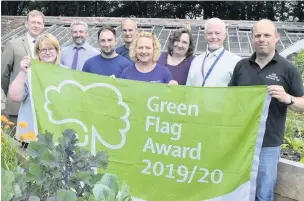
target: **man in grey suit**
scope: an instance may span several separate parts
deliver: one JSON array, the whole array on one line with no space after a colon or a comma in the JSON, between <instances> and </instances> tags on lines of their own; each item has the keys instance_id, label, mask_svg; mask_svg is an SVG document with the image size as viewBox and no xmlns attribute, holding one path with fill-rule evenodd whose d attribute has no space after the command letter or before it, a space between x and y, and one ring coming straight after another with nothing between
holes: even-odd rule
<instances>
[{"instance_id":1,"label":"man in grey suit","mask_svg":"<svg viewBox=\"0 0 304 201\"><path fill-rule=\"evenodd\" d=\"M89 44L87 41L88 35L88 24L82 21L75 21L70 25L72 38L74 42L74 43L69 46L65 47L61 52L61 64L66 66L72 69L81 71L85 62L92 57L93 57L100 54L100 52Z\"/></svg>"},{"instance_id":2,"label":"man in grey suit","mask_svg":"<svg viewBox=\"0 0 304 201\"><path fill-rule=\"evenodd\" d=\"M9 86L18 74L20 70L20 62L24 56L30 55L28 56L34 57L34 52L35 42L38 37L42 32L44 28L44 15L41 11L33 10L28 13L27 18L25 24L28 30L28 31L25 35L15 39L8 41L2 53L1 66L2 73L1 74L1 87L3 90L6 97L8 93ZM17 122L18 113L20 104L14 102L7 96L5 107L5 113L8 117L10 121Z\"/></svg>"}]
</instances>

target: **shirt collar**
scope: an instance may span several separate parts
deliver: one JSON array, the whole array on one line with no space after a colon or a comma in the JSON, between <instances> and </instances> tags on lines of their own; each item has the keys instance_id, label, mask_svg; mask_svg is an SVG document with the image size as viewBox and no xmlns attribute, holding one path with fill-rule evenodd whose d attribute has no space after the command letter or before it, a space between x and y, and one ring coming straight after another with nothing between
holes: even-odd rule
<instances>
[{"instance_id":1,"label":"shirt collar","mask_svg":"<svg viewBox=\"0 0 304 201\"><path fill-rule=\"evenodd\" d=\"M124 43L123 47L127 50L129 50L129 47L128 49Z\"/></svg>"},{"instance_id":2,"label":"shirt collar","mask_svg":"<svg viewBox=\"0 0 304 201\"><path fill-rule=\"evenodd\" d=\"M274 57L269 61L273 61L278 62L279 58L279 54L277 50L275 50L275 54ZM256 53L255 51L249 59L249 61L254 62L255 62L256 58Z\"/></svg>"},{"instance_id":3,"label":"shirt collar","mask_svg":"<svg viewBox=\"0 0 304 201\"><path fill-rule=\"evenodd\" d=\"M35 41L37 40L34 38L27 32L26 36L28 40L30 43L30 44L34 42Z\"/></svg>"},{"instance_id":4,"label":"shirt collar","mask_svg":"<svg viewBox=\"0 0 304 201\"><path fill-rule=\"evenodd\" d=\"M207 53L208 57L210 53L211 54L217 57L218 57L224 48L223 46L218 49L212 52L211 52L207 49L206 55Z\"/></svg>"},{"instance_id":5,"label":"shirt collar","mask_svg":"<svg viewBox=\"0 0 304 201\"><path fill-rule=\"evenodd\" d=\"M73 49L76 48L80 48L80 47L86 50L89 49L89 44L86 42L88 41L85 42L81 45L76 45L74 42Z\"/></svg>"}]
</instances>

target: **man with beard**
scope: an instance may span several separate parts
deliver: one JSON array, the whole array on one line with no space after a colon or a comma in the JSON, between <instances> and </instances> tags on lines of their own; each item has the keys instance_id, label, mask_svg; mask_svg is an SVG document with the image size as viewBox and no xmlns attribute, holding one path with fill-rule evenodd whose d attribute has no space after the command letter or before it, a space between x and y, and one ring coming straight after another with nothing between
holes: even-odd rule
<instances>
[{"instance_id":1,"label":"man with beard","mask_svg":"<svg viewBox=\"0 0 304 201\"><path fill-rule=\"evenodd\" d=\"M137 23L131 19L126 19L121 22L121 28L123 33L123 37L125 44L117 48L116 51L119 54L125 57L131 61L132 62L133 62L130 58L129 53L129 49L130 45L136 36L137 32Z\"/></svg>"},{"instance_id":2,"label":"man with beard","mask_svg":"<svg viewBox=\"0 0 304 201\"><path fill-rule=\"evenodd\" d=\"M194 58L191 64L188 76L186 85L193 86L227 86L232 76L234 68L236 64L241 58L241 57L224 49L223 44L226 37L226 27L224 22L218 18L212 18L206 21L205 28L205 39L208 43L206 52Z\"/></svg>"},{"instance_id":3,"label":"man with beard","mask_svg":"<svg viewBox=\"0 0 304 201\"><path fill-rule=\"evenodd\" d=\"M27 33L23 36L11 40L7 42L4 48L2 53L1 64L1 71L2 69L1 78L1 88L3 89L5 96L7 96L9 87L12 82L13 82L20 71L20 63L24 56L29 56L33 58L34 56L35 43L37 39L44 29L44 21L45 17L43 13L37 10L33 10L28 13L26 20L25 25L27 29ZM10 97L7 97L5 107L5 114L8 115L9 120L16 123L20 106L20 103L16 103L12 101Z\"/></svg>"},{"instance_id":4,"label":"man with beard","mask_svg":"<svg viewBox=\"0 0 304 201\"><path fill-rule=\"evenodd\" d=\"M72 23L70 27L71 29L72 38L74 42L72 45L66 47L62 50L61 57L61 64L66 66L72 69L79 70L81 71L84 64L86 60L90 58L99 54L99 51L87 43L88 33L88 24L82 21L77 21Z\"/></svg>"},{"instance_id":5,"label":"man with beard","mask_svg":"<svg viewBox=\"0 0 304 201\"><path fill-rule=\"evenodd\" d=\"M115 75L115 77L120 77L121 73L122 73L123 69L132 64L129 60L115 52L115 45L117 44L116 35L116 31L111 27L103 26L98 32L98 40L101 50L101 54L93 57L87 60L84 65L83 67L83 71L86 72L102 75L108 76L113 75Z\"/></svg>"}]
</instances>

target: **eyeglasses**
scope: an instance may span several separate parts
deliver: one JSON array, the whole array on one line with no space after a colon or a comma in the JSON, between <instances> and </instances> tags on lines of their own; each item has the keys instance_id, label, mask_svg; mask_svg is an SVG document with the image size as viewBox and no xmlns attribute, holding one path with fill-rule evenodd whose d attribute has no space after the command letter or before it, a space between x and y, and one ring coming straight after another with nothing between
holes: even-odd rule
<instances>
[{"instance_id":1,"label":"eyeglasses","mask_svg":"<svg viewBox=\"0 0 304 201\"><path fill-rule=\"evenodd\" d=\"M42 49L39 49L39 52L43 54L46 54L47 52L52 53L54 53L56 49L57 48L52 47L51 48L47 48L46 50L46 48Z\"/></svg>"}]
</instances>

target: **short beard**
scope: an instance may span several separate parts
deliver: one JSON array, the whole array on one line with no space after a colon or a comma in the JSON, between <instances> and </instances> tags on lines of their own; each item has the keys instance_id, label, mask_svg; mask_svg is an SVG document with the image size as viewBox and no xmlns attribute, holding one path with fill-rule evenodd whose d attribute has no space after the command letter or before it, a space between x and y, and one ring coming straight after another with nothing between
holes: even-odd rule
<instances>
[{"instance_id":1,"label":"short beard","mask_svg":"<svg viewBox=\"0 0 304 201\"><path fill-rule=\"evenodd\" d=\"M74 39L73 40L76 45L80 45L84 44L86 40L85 39L80 41L82 42L81 43L75 42L78 40Z\"/></svg>"},{"instance_id":2,"label":"short beard","mask_svg":"<svg viewBox=\"0 0 304 201\"><path fill-rule=\"evenodd\" d=\"M101 49L101 51L103 54L108 56L113 54L115 50L113 48L110 52L106 52Z\"/></svg>"},{"instance_id":3,"label":"short beard","mask_svg":"<svg viewBox=\"0 0 304 201\"><path fill-rule=\"evenodd\" d=\"M221 48L222 46L223 48L223 44L221 45L214 45L208 46L210 45L207 46L209 51L212 52L217 50Z\"/></svg>"}]
</instances>

